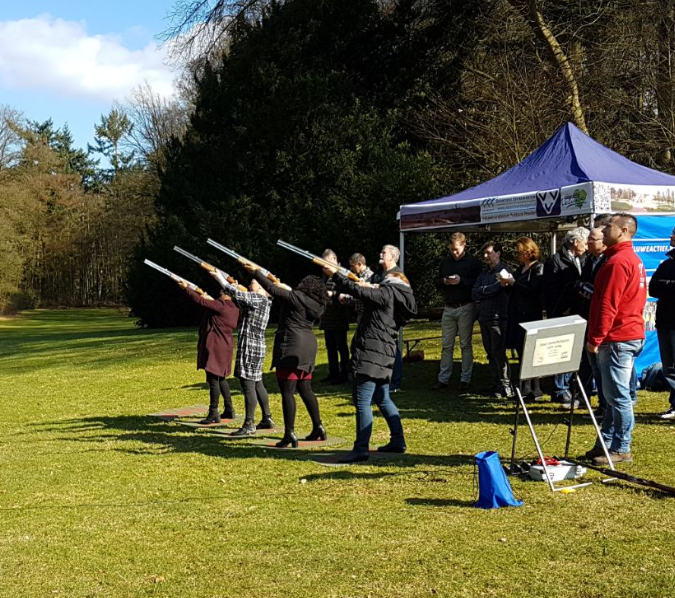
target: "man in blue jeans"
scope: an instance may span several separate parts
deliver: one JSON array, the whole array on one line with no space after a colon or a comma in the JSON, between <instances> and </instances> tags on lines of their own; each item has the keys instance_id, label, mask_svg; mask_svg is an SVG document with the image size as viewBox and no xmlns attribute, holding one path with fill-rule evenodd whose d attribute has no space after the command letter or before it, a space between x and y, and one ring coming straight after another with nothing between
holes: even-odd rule
<instances>
[{"instance_id":1,"label":"man in blue jeans","mask_svg":"<svg viewBox=\"0 0 675 598\"><path fill-rule=\"evenodd\" d=\"M630 388L635 358L641 353L644 342L644 325L643 312L646 301L647 287L644 266L633 249L632 239L637 230L637 221L631 214L619 213L613 215L603 230L607 261L597 274L590 309L586 348L589 353L595 354L607 405L601 431L603 439L613 463L632 461L631 444L634 421L633 405L636 392ZM597 445L585 455L597 464L608 464L602 446Z\"/></svg>"}]
</instances>

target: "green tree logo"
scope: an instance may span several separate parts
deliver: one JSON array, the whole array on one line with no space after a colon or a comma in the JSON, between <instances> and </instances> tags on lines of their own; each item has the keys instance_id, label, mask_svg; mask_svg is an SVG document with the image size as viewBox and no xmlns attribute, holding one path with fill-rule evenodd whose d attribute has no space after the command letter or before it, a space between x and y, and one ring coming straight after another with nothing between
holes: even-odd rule
<instances>
[{"instance_id":1,"label":"green tree logo","mask_svg":"<svg viewBox=\"0 0 675 598\"><path fill-rule=\"evenodd\" d=\"M584 204L586 200L587 196L587 192L582 189L576 189L573 194L575 203L577 208L581 208Z\"/></svg>"}]
</instances>

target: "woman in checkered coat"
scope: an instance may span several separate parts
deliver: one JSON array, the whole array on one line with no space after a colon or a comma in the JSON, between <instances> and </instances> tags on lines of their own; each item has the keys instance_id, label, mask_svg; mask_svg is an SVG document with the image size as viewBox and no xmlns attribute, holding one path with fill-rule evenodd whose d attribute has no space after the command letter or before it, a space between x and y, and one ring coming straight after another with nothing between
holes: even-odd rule
<instances>
[{"instance_id":1,"label":"woman in checkered coat","mask_svg":"<svg viewBox=\"0 0 675 598\"><path fill-rule=\"evenodd\" d=\"M243 426L231 436L249 436L255 434L256 429L274 429L274 423L271 417L268 394L263 382L262 374L266 351L265 332L269 318L272 301L256 280L252 280L248 291L241 291L237 285L231 284L217 271L213 275L240 310L240 318L237 351L235 366L235 376L239 379L245 398L245 420ZM254 422L256 402L261 406L262 419L256 428Z\"/></svg>"}]
</instances>

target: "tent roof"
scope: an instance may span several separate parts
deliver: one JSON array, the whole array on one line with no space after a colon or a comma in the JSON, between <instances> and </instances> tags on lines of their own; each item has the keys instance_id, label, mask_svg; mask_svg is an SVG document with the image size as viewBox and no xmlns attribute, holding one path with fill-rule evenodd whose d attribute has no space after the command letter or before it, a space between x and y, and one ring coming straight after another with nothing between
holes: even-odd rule
<instances>
[{"instance_id":1,"label":"tent roof","mask_svg":"<svg viewBox=\"0 0 675 598\"><path fill-rule=\"evenodd\" d=\"M455 202L554 189L591 181L622 184L675 186L675 177L637 164L604 146L586 135L572 123L568 122L560 127L545 143L518 164L491 180L453 195L401 207L402 216L407 208L420 207L430 207L437 203L444 204Z\"/></svg>"}]
</instances>

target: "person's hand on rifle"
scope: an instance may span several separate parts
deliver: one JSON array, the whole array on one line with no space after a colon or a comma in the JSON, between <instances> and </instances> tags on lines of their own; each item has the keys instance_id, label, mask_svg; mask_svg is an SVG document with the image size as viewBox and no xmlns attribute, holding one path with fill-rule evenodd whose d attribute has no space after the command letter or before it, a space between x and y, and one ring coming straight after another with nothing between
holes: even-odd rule
<instances>
[{"instance_id":1,"label":"person's hand on rifle","mask_svg":"<svg viewBox=\"0 0 675 598\"><path fill-rule=\"evenodd\" d=\"M186 289L188 288L188 284L184 281L180 280L182 281L178 281L177 283L182 289Z\"/></svg>"},{"instance_id":2,"label":"person's hand on rifle","mask_svg":"<svg viewBox=\"0 0 675 598\"><path fill-rule=\"evenodd\" d=\"M243 265L246 270L251 274L255 273L258 269L255 265L250 262L245 262Z\"/></svg>"},{"instance_id":3,"label":"person's hand on rifle","mask_svg":"<svg viewBox=\"0 0 675 598\"><path fill-rule=\"evenodd\" d=\"M330 278L331 277L338 271L337 267L333 267L327 265L322 268L325 275Z\"/></svg>"},{"instance_id":4,"label":"person's hand on rifle","mask_svg":"<svg viewBox=\"0 0 675 598\"><path fill-rule=\"evenodd\" d=\"M220 271L216 270L212 271L208 273L223 286L227 283L226 279Z\"/></svg>"}]
</instances>

